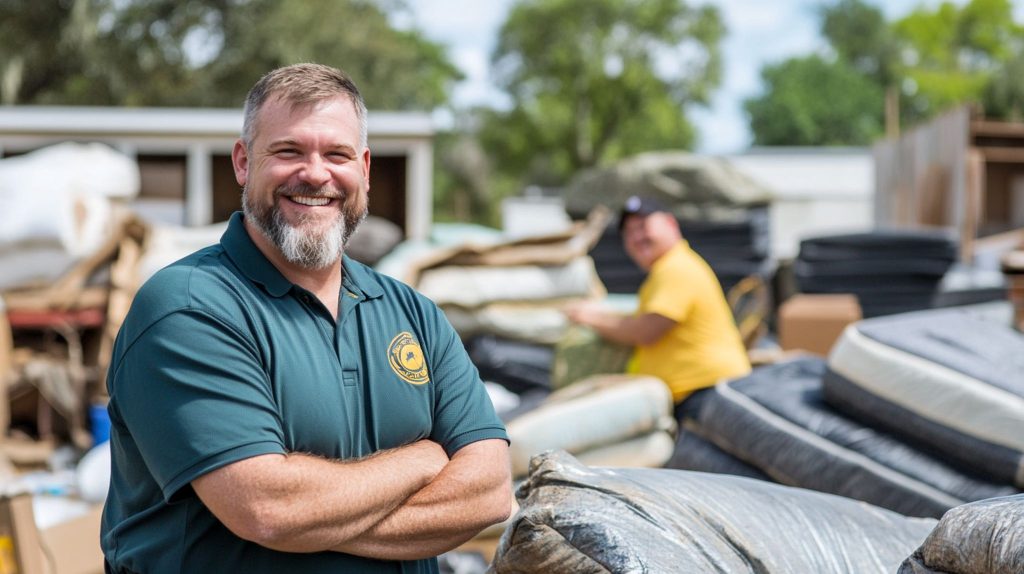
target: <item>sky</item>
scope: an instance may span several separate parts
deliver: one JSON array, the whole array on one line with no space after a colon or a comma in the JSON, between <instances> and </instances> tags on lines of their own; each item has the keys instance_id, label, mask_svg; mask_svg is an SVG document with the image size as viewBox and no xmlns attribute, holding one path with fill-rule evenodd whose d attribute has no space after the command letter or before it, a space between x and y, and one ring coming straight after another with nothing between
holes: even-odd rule
<instances>
[{"instance_id":1,"label":"sky","mask_svg":"<svg viewBox=\"0 0 1024 574\"><path fill-rule=\"evenodd\" d=\"M728 29L722 47L725 67L723 81L708 108L696 108L690 117L697 126L699 137L697 151L713 154L737 153L748 148L751 139L742 105L743 100L761 94L760 71L764 65L779 62L791 57L812 53L825 45L818 32L816 9L823 0L698 0L693 3L717 5ZM457 106L483 105L500 106L508 100L490 82L488 61L499 29L513 0L408 0L417 27L433 40L448 46L449 55L467 78L455 88L453 99ZM919 5L935 7L941 0L874 0L890 20L903 16ZM1024 1L1015 2L1016 21L1024 21ZM958 5L966 0L953 0Z\"/></svg>"}]
</instances>

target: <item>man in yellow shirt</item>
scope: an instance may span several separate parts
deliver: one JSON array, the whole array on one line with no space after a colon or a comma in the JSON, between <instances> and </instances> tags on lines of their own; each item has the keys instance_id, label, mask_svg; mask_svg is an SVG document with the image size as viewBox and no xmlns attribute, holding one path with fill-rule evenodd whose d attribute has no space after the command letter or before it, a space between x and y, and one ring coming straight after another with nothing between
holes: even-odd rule
<instances>
[{"instance_id":1,"label":"man in yellow shirt","mask_svg":"<svg viewBox=\"0 0 1024 574\"><path fill-rule=\"evenodd\" d=\"M566 307L566 315L572 321L592 328L607 340L636 347L629 368L630 372L658 377L668 385L675 401L677 418L681 418L694 404L684 406L683 401L696 391L710 387L722 379L743 376L751 370L745 349L720 285L711 268L684 240L677 219L654 199L632 196L624 204L619 224L626 252L648 275L638 291L638 310L632 316L615 313L591 301Z\"/></svg>"}]
</instances>

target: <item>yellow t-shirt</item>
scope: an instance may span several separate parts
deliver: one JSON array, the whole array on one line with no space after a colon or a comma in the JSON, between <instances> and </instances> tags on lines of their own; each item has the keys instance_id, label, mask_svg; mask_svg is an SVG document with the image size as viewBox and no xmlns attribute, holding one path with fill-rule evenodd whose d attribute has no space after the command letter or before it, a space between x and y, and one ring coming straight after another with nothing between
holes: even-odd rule
<instances>
[{"instance_id":1,"label":"yellow t-shirt","mask_svg":"<svg viewBox=\"0 0 1024 574\"><path fill-rule=\"evenodd\" d=\"M712 386L723 378L742 376L751 370L745 349L720 285L708 264L683 241L655 261L648 276L640 288L637 314L655 313L675 321L676 325L653 345L637 347L630 364L630 372L655 376L667 383L677 404L695 390Z\"/></svg>"}]
</instances>

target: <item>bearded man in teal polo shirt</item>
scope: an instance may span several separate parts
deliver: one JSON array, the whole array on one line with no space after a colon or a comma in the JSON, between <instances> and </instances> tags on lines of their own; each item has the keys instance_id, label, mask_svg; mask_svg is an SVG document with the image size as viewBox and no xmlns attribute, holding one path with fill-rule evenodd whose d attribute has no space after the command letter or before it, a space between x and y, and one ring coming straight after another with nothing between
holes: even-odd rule
<instances>
[{"instance_id":1,"label":"bearded man in teal polo shirt","mask_svg":"<svg viewBox=\"0 0 1024 574\"><path fill-rule=\"evenodd\" d=\"M117 338L108 378L113 460L110 493L104 510L101 540L109 572L244 572L248 573L437 572L436 555L458 546L487 526L508 518L511 502L507 436L457 335L434 304L411 289L343 256L344 243L367 213L370 162L365 106L354 83L339 69L302 63L264 75L247 96L243 132L232 153L237 181L243 186L243 213L234 214L219 244L200 251L159 272L141 288Z\"/></svg>"}]
</instances>

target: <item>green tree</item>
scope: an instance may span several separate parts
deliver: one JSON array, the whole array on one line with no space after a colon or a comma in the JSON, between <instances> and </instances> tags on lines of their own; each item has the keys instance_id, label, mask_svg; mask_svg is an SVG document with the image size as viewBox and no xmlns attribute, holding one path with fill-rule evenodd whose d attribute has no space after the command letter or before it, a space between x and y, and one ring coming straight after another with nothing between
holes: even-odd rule
<instances>
[{"instance_id":1,"label":"green tree","mask_svg":"<svg viewBox=\"0 0 1024 574\"><path fill-rule=\"evenodd\" d=\"M97 26L99 14L109 8L105 0L75 0L67 2L40 2L33 0L6 0L0 3L0 104L8 105L28 101L45 100L52 92L64 89L84 70L88 56L96 46L98 33Z\"/></svg>"},{"instance_id":2,"label":"green tree","mask_svg":"<svg viewBox=\"0 0 1024 574\"><path fill-rule=\"evenodd\" d=\"M901 124L912 125L959 103L984 101L989 116L1006 117L1021 109L1024 99L1024 81L1019 74L1024 63L1024 30L1014 22L1011 0L972 0L961 7L947 1L932 9L921 6L897 22L887 23L881 11L863 0L840 0L820 7L821 30L830 47L829 59L800 58L762 70L766 92L745 102L756 144L792 145L866 144L882 133L886 89L899 96Z\"/></svg>"},{"instance_id":3,"label":"green tree","mask_svg":"<svg viewBox=\"0 0 1024 574\"><path fill-rule=\"evenodd\" d=\"M431 110L447 103L451 87L462 75L449 59L442 46L428 40L417 30L398 30L392 27L380 2L364 0L304 0L300 2L282 2L278 0L246 0L241 7L234 6L221 12L220 36L213 39L223 47L209 64L199 69L205 85L205 105L235 106L239 104L246 91L263 73L275 67L302 61L315 61L343 68L356 80L370 108L380 110ZM400 2L382 6L393 10L403 9Z\"/></svg>"},{"instance_id":4,"label":"green tree","mask_svg":"<svg viewBox=\"0 0 1024 574\"><path fill-rule=\"evenodd\" d=\"M725 30L714 7L689 7L681 0L521 0L514 5L499 34L498 44L492 58L496 83L512 97L511 110L479 110L480 137L500 180L511 186L564 183L575 171L645 150L664 148L686 148L693 144L694 131L685 114L688 106L707 103L711 90L719 84L721 73L719 42Z\"/></svg>"},{"instance_id":5,"label":"green tree","mask_svg":"<svg viewBox=\"0 0 1024 574\"><path fill-rule=\"evenodd\" d=\"M873 80L880 85L889 86L896 82L899 76L899 43L883 14L879 9L861 0L839 0L836 4L819 7L819 14L822 35L828 42L840 61L846 62L851 68Z\"/></svg>"},{"instance_id":6,"label":"green tree","mask_svg":"<svg viewBox=\"0 0 1024 574\"><path fill-rule=\"evenodd\" d=\"M881 133L883 124L882 116L884 95L880 86L868 79L843 61L827 61L819 56L809 56L766 67L761 74L766 88L765 95L745 101L745 108L751 119L751 129L756 145L798 145L803 146L834 145L866 145Z\"/></svg>"},{"instance_id":7,"label":"green tree","mask_svg":"<svg viewBox=\"0 0 1024 574\"><path fill-rule=\"evenodd\" d=\"M909 118L928 117L959 103L981 101L988 85L997 71L1001 70L1013 58L1015 45L1019 46L1024 36L1024 31L1013 19L1013 7L1010 0L972 0L961 8L947 1L931 11L921 7L893 24L893 30L902 43L905 51L903 74L913 100Z\"/></svg>"},{"instance_id":8,"label":"green tree","mask_svg":"<svg viewBox=\"0 0 1024 574\"><path fill-rule=\"evenodd\" d=\"M277 66L303 61L315 61L341 67L355 77L372 109L431 109L446 104L452 84L462 77L441 46L426 39L418 30L398 30L388 21L387 12L406 9L399 0L191 0L74 0L58 1L8 0L0 4L0 18L4 33L0 37L0 69L5 103L91 104L142 106L239 106L248 88L265 72Z\"/></svg>"},{"instance_id":9,"label":"green tree","mask_svg":"<svg viewBox=\"0 0 1024 574\"><path fill-rule=\"evenodd\" d=\"M986 115L990 117L1001 118L1017 121L1024 121L1024 47L1018 46L1017 54L994 73L992 79L986 87L983 97L983 108Z\"/></svg>"}]
</instances>

